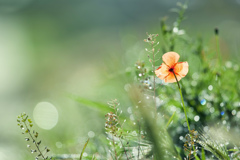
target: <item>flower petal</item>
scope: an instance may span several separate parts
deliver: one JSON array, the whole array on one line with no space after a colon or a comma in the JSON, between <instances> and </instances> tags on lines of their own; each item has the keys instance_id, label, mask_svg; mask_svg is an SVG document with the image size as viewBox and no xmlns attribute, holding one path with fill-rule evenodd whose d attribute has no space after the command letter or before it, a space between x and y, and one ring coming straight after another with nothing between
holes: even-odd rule
<instances>
[{"instance_id":1,"label":"flower petal","mask_svg":"<svg viewBox=\"0 0 240 160\"><path fill-rule=\"evenodd\" d=\"M163 80L170 72L169 73L169 68L166 64L162 63L162 64L159 68L155 70L155 73L157 77Z\"/></svg>"},{"instance_id":2,"label":"flower petal","mask_svg":"<svg viewBox=\"0 0 240 160\"><path fill-rule=\"evenodd\" d=\"M170 67L170 68L173 67L174 67L174 66L178 61L180 57L176 52L169 52L165 53L162 57L162 58L166 65Z\"/></svg>"},{"instance_id":3,"label":"flower petal","mask_svg":"<svg viewBox=\"0 0 240 160\"><path fill-rule=\"evenodd\" d=\"M173 73L171 71L169 75L165 77L164 81L167 83L172 83L176 82L176 79ZM176 74L177 80L179 81L182 77Z\"/></svg>"},{"instance_id":4,"label":"flower petal","mask_svg":"<svg viewBox=\"0 0 240 160\"><path fill-rule=\"evenodd\" d=\"M180 62L176 64L174 68L174 72L177 76L178 75L183 78L184 77L187 75L189 68L188 62Z\"/></svg>"}]
</instances>

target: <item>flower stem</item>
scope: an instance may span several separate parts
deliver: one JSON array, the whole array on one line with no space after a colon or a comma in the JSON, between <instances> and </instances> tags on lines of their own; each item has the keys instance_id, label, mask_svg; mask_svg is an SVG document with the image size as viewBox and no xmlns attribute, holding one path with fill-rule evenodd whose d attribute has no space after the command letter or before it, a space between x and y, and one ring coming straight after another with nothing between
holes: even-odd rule
<instances>
[{"instance_id":1,"label":"flower stem","mask_svg":"<svg viewBox=\"0 0 240 160\"><path fill-rule=\"evenodd\" d=\"M190 136L191 136L192 142L193 140L193 136L191 135L191 131L190 126L188 120L186 109L186 107L185 107L183 98L181 88L178 80L173 70L173 73L175 77L179 90L181 98L184 111L187 124ZM193 154L197 160L198 157L195 150L194 144L192 145L194 153Z\"/></svg>"},{"instance_id":2,"label":"flower stem","mask_svg":"<svg viewBox=\"0 0 240 160\"><path fill-rule=\"evenodd\" d=\"M173 73L177 82L178 87L180 94L181 98L184 111L187 124L189 132L189 134L191 130L189 124L187 115L186 108L184 104L184 102L181 89L179 83L179 82L174 72Z\"/></svg>"}]
</instances>

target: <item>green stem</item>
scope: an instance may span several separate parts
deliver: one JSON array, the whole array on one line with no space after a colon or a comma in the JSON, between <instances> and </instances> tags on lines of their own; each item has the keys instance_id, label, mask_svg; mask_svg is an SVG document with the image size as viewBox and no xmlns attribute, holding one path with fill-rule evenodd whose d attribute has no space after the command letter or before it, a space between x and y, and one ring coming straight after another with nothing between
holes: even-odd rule
<instances>
[{"instance_id":1,"label":"green stem","mask_svg":"<svg viewBox=\"0 0 240 160\"><path fill-rule=\"evenodd\" d=\"M179 83L179 82L174 72L173 73L177 82L178 87L180 94L181 98L184 111L187 124L189 132L190 134L191 132L190 133L191 130L189 124L187 115L186 108L184 104L184 102L181 89Z\"/></svg>"},{"instance_id":2,"label":"green stem","mask_svg":"<svg viewBox=\"0 0 240 160\"><path fill-rule=\"evenodd\" d=\"M220 45L219 38L218 34L215 34L216 45L217 59L217 63L218 69L216 67L214 68L218 70L218 71L215 72L219 72L220 71L221 73L222 67L221 68L222 60L220 50Z\"/></svg>"},{"instance_id":3,"label":"green stem","mask_svg":"<svg viewBox=\"0 0 240 160\"><path fill-rule=\"evenodd\" d=\"M193 136L191 135L191 131L190 126L188 120L186 109L186 107L185 107L183 98L181 88L178 80L173 70L173 73L175 77L179 90L181 98L184 111L187 124L190 136L191 136L192 142L193 140ZM193 154L197 160L198 157L197 157L194 145L194 143L192 147L193 147L194 154Z\"/></svg>"}]
</instances>

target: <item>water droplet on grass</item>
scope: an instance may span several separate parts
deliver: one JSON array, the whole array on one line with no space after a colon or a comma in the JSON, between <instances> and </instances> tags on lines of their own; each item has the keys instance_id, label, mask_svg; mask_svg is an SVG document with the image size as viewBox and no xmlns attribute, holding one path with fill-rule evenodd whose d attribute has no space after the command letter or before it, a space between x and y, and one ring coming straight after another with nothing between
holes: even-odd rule
<instances>
[{"instance_id":1,"label":"water droplet on grass","mask_svg":"<svg viewBox=\"0 0 240 160\"><path fill-rule=\"evenodd\" d=\"M221 112L222 117L225 113L224 111L221 111Z\"/></svg>"},{"instance_id":2,"label":"water droplet on grass","mask_svg":"<svg viewBox=\"0 0 240 160\"><path fill-rule=\"evenodd\" d=\"M216 110L212 107L210 109L211 114L212 113Z\"/></svg>"},{"instance_id":3,"label":"water droplet on grass","mask_svg":"<svg viewBox=\"0 0 240 160\"><path fill-rule=\"evenodd\" d=\"M208 88L208 90L211 90L209 91L213 90L213 86L211 85L209 85Z\"/></svg>"},{"instance_id":4,"label":"water droplet on grass","mask_svg":"<svg viewBox=\"0 0 240 160\"><path fill-rule=\"evenodd\" d=\"M205 105L206 104L206 100L204 99L203 99L200 101L201 105Z\"/></svg>"},{"instance_id":5,"label":"water droplet on grass","mask_svg":"<svg viewBox=\"0 0 240 160\"><path fill-rule=\"evenodd\" d=\"M221 102L220 105L220 107L223 107L224 106L224 102Z\"/></svg>"},{"instance_id":6,"label":"water droplet on grass","mask_svg":"<svg viewBox=\"0 0 240 160\"><path fill-rule=\"evenodd\" d=\"M226 124L226 120L222 120L224 121L221 123Z\"/></svg>"},{"instance_id":7,"label":"water droplet on grass","mask_svg":"<svg viewBox=\"0 0 240 160\"><path fill-rule=\"evenodd\" d=\"M232 115L236 115L236 110L233 110L232 113Z\"/></svg>"},{"instance_id":8,"label":"water droplet on grass","mask_svg":"<svg viewBox=\"0 0 240 160\"><path fill-rule=\"evenodd\" d=\"M196 122L199 121L200 118L197 114L194 118L194 119Z\"/></svg>"}]
</instances>

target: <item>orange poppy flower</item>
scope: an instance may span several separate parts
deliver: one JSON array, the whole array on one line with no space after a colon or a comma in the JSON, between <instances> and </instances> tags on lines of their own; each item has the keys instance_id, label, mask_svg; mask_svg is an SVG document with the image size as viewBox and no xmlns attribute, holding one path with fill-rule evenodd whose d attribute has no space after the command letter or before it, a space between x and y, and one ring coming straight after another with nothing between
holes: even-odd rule
<instances>
[{"instance_id":1,"label":"orange poppy flower","mask_svg":"<svg viewBox=\"0 0 240 160\"><path fill-rule=\"evenodd\" d=\"M178 81L182 78L185 77L188 72L188 66L189 68L188 62L178 62L178 61L180 57L176 52L167 52L162 56L163 62L159 68L155 70L155 73L157 77L165 81L166 82L171 83L176 82L176 77L175 79L174 72L176 76Z\"/></svg>"}]
</instances>

